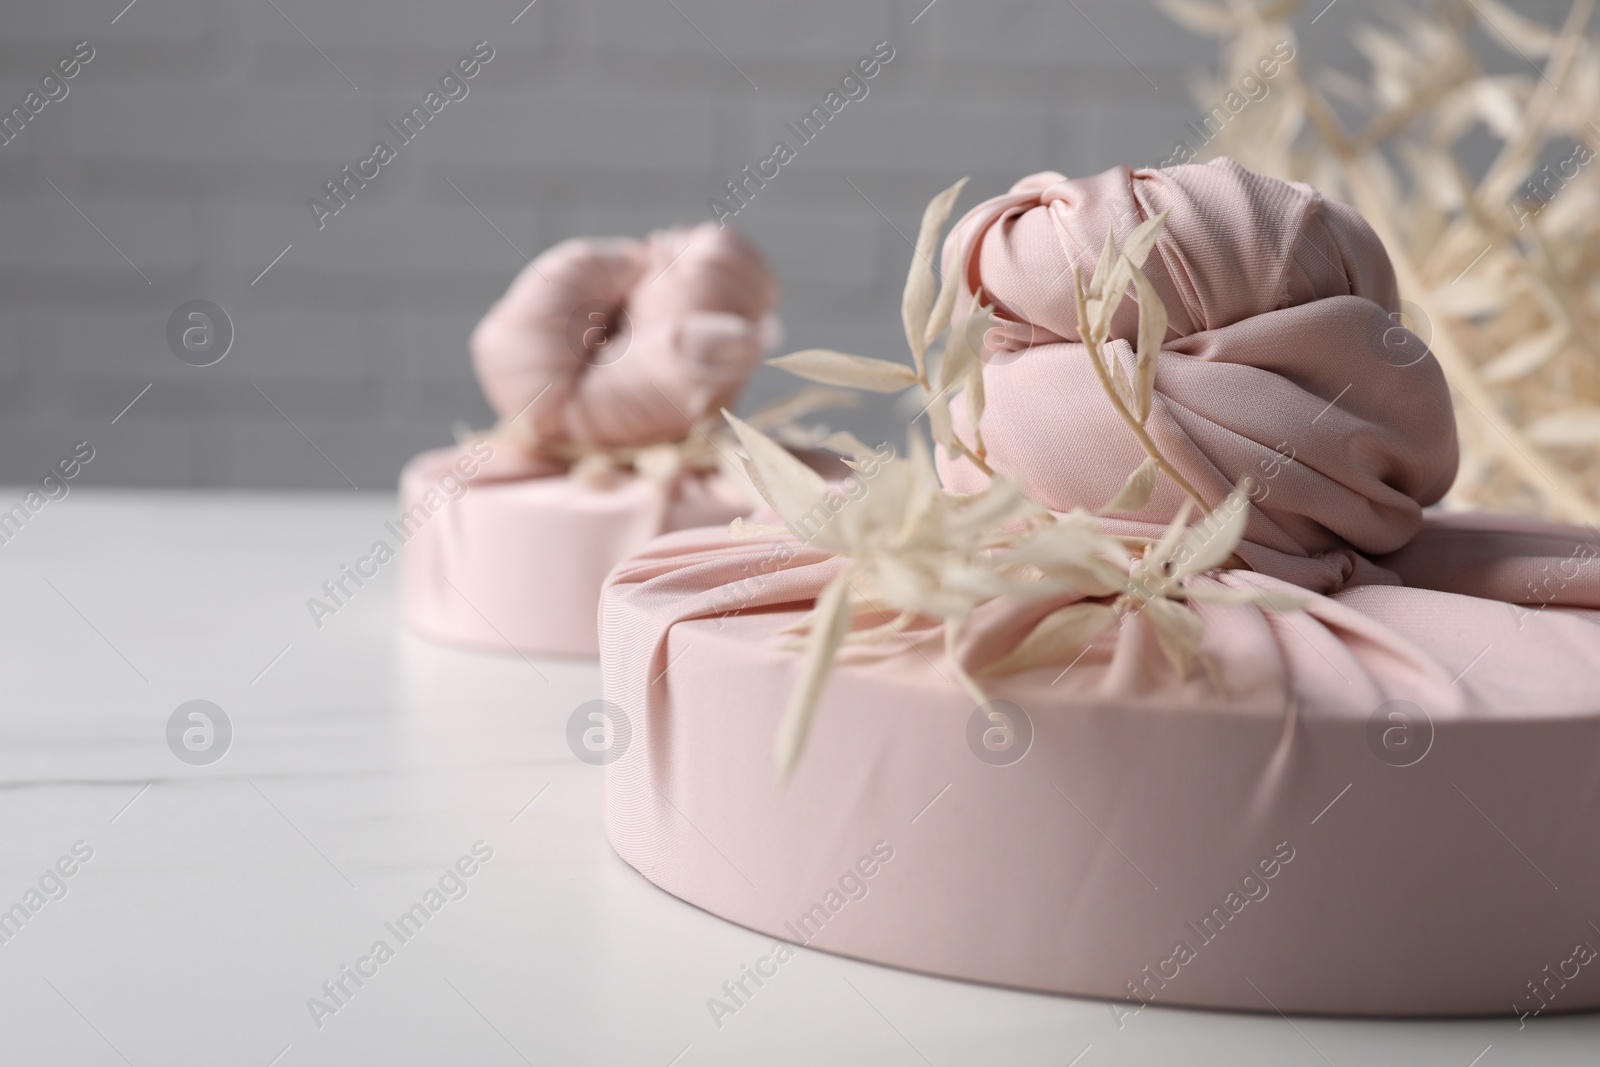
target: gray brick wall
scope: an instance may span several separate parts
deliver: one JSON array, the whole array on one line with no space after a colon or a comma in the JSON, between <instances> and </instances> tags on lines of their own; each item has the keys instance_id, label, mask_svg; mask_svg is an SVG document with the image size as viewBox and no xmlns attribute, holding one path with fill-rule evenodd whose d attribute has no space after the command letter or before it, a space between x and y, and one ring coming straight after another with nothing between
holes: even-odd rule
<instances>
[{"instance_id":1,"label":"gray brick wall","mask_svg":"<svg viewBox=\"0 0 1600 1067\"><path fill-rule=\"evenodd\" d=\"M937 0L701 0L538 0L515 21L520 0L135 0L14 0L0 19L0 103L11 108L72 44L88 39L97 54L0 156L0 482L33 480L84 437L99 450L83 481L94 484L271 487L387 488L410 453L447 441L452 422L488 423L467 359L468 330L528 256L572 234L628 232L708 217L706 200L742 166L765 156L784 123L816 104L855 59L886 38L896 58L736 219L768 252L783 281L786 343L900 357L897 301L916 221L927 198L963 172L974 175L968 204L1039 168L1079 172L1159 160L1194 110L1184 87L1187 72L1212 51L1139 0ZM454 101L320 232L305 203L481 39L496 50L464 100ZM167 350L164 327L171 309L191 298L213 299L232 315L237 340L221 364L190 368ZM1305 46L1334 49L1367 0L1346 0L1321 21ZM886 404L834 420L875 437L900 434ZM764 370L745 402L777 396L792 380ZM254 285L250 282L289 244L289 252Z\"/></svg>"}]
</instances>

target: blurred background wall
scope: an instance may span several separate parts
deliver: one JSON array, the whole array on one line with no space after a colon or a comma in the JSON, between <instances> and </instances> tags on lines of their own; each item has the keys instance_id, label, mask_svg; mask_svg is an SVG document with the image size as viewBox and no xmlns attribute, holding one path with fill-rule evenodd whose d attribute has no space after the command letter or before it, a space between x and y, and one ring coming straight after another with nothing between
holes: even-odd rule
<instances>
[{"instance_id":1,"label":"blurred background wall","mask_svg":"<svg viewBox=\"0 0 1600 1067\"><path fill-rule=\"evenodd\" d=\"M569 235L627 233L711 216L706 202L746 164L753 164L877 42L889 41L895 58L734 220L764 248L782 280L786 348L820 346L904 359L897 300L922 206L962 173L974 178L958 212L1034 170L1096 171L1117 163L1158 165L1200 111L1187 90L1189 74L1214 62L1214 43L1191 36L1141 0L606 0L331 0L13 0L0 18L0 105L10 110L81 40L95 55L0 153L0 482L33 481L83 439L98 452L82 478L87 484L388 489L411 453L449 441L451 423L490 424L468 363L468 331L526 259ZM481 39L495 51L479 74L321 230L306 201L358 160L411 108ZM169 314L188 299L212 300L231 316L236 340L220 364L198 369L175 359L165 336ZM1339 0L1301 28L1301 53L1321 59L1349 55L1348 26L1378 9L1373 0ZM885 404L828 420L878 438L902 438L903 424ZM789 389L795 380L764 369L743 399L746 407Z\"/></svg>"}]
</instances>

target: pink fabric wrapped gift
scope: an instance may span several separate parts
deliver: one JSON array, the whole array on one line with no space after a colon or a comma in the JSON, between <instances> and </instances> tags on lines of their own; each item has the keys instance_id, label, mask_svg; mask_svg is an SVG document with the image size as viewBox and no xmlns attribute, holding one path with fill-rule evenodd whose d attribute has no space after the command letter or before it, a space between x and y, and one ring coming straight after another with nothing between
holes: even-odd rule
<instances>
[{"instance_id":1,"label":"pink fabric wrapped gift","mask_svg":"<svg viewBox=\"0 0 1600 1067\"><path fill-rule=\"evenodd\" d=\"M494 433L465 445L422 453L407 465L400 482L401 608L405 623L418 633L449 643L522 652L595 655L598 591L614 563L664 531L728 522L749 510L748 498L715 471L667 453L642 474L615 464L657 444L698 439L698 426L730 403L764 349L776 300L775 279L755 248L735 233L709 224L654 233L645 239L570 240L548 250L525 268L473 333L472 358L485 394L502 421ZM604 469L592 476L569 473L596 458Z\"/></svg>"},{"instance_id":2,"label":"pink fabric wrapped gift","mask_svg":"<svg viewBox=\"0 0 1600 1067\"><path fill-rule=\"evenodd\" d=\"M1600 1006L1600 935L1590 905L1600 889L1600 805L1591 764L1600 739L1600 535L1590 529L1502 516L1425 514L1453 479L1457 452L1448 389L1438 366L1397 323L1398 297L1388 258L1368 227L1351 209L1225 161L1158 171L1116 169L1081 181L1042 173L970 211L945 245L945 268L998 314L984 372L988 461L1052 508L1099 507L1143 456L1111 411L1078 344L1070 265L1091 272L1108 228L1121 242L1142 219L1171 212L1145 269L1171 314L1149 431L1184 476L1215 502L1246 474L1256 483L1241 567L1199 579L1229 587L1305 591L1306 610L1281 614L1250 604L1198 605L1221 686L1171 671L1144 615L1129 615L1074 663L983 680L999 704L977 709L950 676L937 630L912 631L904 645L847 650L826 681L804 755L791 781L776 790L769 752L800 663L778 640L843 564L784 536L734 543L720 530L685 531L658 539L612 573L601 610L605 695L630 719L629 745L607 769L606 821L614 848L652 881L697 906L785 941L940 975L1106 999L1120 1026L1135 1026L1145 1004L1377 1015L1534 1014ZM1054 604L989 605L958 654L973 672L1000 657ZM1126 534L1159 530L1182 502L1165 486L1141 513L1106 525ZM946 460L940 477L957 492L979 488L979 472Z\"/></svg>"}]
</instances>

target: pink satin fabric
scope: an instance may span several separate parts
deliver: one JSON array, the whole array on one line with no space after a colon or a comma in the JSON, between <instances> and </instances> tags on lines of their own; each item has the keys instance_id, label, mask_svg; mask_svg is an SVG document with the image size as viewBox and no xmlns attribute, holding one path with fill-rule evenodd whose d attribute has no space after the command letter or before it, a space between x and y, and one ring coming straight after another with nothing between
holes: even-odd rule
<instances>
[{"instance_id":1,"label":"pink satin fabric","mask_svg":"<svg viewBox=\"0 0 1600 1067\"><path fill-rule=\"evenodd\" d=\"M1351 209L1222 161L1155 172L1119 168L1083 181L1040 174L968 213L947 246L946 262L1002 319L985 374L989 461L1055 508L1099 507L1142 457L1107 405L1077 343L1069 264L1091 272L1108 226L1120 238L1151 213L1172 212L1146 269L1172 313L1150 430L1172 461L1214 502L1247 473L1259 483L1239 569L1200 579L1229 587L1311 591L1304 612L1200 605L1221 691L1202 675L1181 680L1165 663L1144 616L1129 616L1073 664L983 679L993 697L1020 705L1034 727L1032 749L1011 767L982 763L966 743L973 703L952 681L935 634L845 654L826 684L800 767L785 789L772 789L771 743L800 664L779 638L843 564L784 537L732 543L721 530L687 531L659 539L614 570L601 604L605 695L631 717L630 749L607 769L607 826L614 848L651 880L692 903L774 936L797 941L792 924L867 845L886 838L898 853L868 897L830 917L813 947L954 977L1111 999L1122 1024L1143 1001L1255 1010L1386 1015L1550 1012L1600 1006L1600 967L1590 967L1537 1000L1532 986L1583 942L1600 947L1584 903L1600 890L1599 793L1585 761L1600 745L1600 537L1586 528L1499 516L1424 514L1454 477L1456 449L1448 392L1437 365L1395 321L1395 281L1382 247ZM1050 605L994 606L982 610L959 654L976 671L1012 647ZM1261 900L1242 903L1213 939L1193 926L1280 846L1294 851ZM1181 502L1165 487L1142 512L1106 525L1125 532L1155 532ZM973 490L975 471L940 458L947 487ZM1133 333L1132 307L1117 321L1120 337ZM1196 958L1170 965L1180 941Z\"/></svg>"},{"instance_id":2,"label":"pink satin fabric","mask_svg":"<svg viewBox=\"0 0 1600 1067\"><path fill-rule=\"evenodd\" d=\"M443 643L506 653L597 656L597 609L604 579L615 564L663 532L727 523L750 510L749 503L721 475L687 476L668 487L631 475L612 487L599 488L567 476L495 477L521 458L496 463L497 454L478 476L465 480L466 490L424 521L405 541L400 552L400 611L409 629ZM417 455L401 473L400 502L402 517L438 489L467 450L453 446Z\"/></svg>"},{"instance_id":3,"label":"pink satin fabric","mask_svg":"<svg viewBox=\"0 0 1600 1067\"><path fill-rule=\"evenodd\" d=\"M735 396L761 355L777 295L775 278L752 244L737 234L708 224L656 232L643 239L573 239L552 247L523 270L472 333L473 364L491 406L514 430L543 445L642 446L684 439ZM467 462L466 492L449 500L408 538L402 553L401 612L407 627L438 641L491 650L592 656L598 653L596 616L601 583L613 564L663 532L730 521L750 510L746 498L717 472L684 472L662 483L624 472L602 487L566 475L564 466L502 435L485 461L471 464L467 448L436 449L416 457L401 474L401 516L439 495L441 481Z\"/></svg>"},{"instance_id":4,"label":"pink satin fabric","mask_svg":"<svg viewBox=\"0 0 1600 1067\"><path fill-rule=\"evenodd\" d=\"M604 695L631 718L630 748L607 768L606 825L614 849L651 881L692 904L774 938L943 976L1110 1000L1121 1014L1153 1004L1386 1016L1503 1014L1540 1008L1528 989L1583 942L1600 947L1588 923L1600 884L1600 855L1586 845L1600 829L1600 794L1590 765L1599 746L1600 612L1512 605L1427 589L1364 585L1316 599L1305 613L1279 616L1248 606L1202 606L1206 652L1224 665L1225 697L1199 676L1180 682L1167 666L1144 617L1133 616L1077 663L984 681L994 698L1018 704L1032 721L1032 748L1011 767L982 763L968 746L973 704L951 678L937 634L923 631L906 644L847 652L828 679L801 762L789 784L775 790L770 752L800 657L780 647L776 631L797 621L842 563L778 538L730 545L718 531L690 530L660 538L613 572L601 607ZM848 904L811 939L793 929L872 843L883 839L897 851L864 900ZM1208 944L1191 929L1283 842L1297 857ZM1373 714L1396 698L1424 710L1404 739L1423 753L1414 766L1391 766L1374 749ZM1558 992L1547 1012L1600 1007L1600 969L1590 965ZM1130 992L1182 942L1199 955L1176 978ZM1600 543L1550 531L1551 572L1580 544L1597 554ZM1228 570L1217 583L1284 588L1270 576ZM1584 564L1592 600L1596 563Z\"/></svg>"}]
</instances>

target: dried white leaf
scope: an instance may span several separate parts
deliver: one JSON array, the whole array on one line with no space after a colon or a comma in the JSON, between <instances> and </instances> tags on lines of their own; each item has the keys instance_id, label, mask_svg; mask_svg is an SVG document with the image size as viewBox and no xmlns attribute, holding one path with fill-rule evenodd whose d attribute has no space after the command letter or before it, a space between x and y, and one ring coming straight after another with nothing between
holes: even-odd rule
<instances>
[{"instance_id":1,"label":"dried white leaf","mask_svg":"<svg viewBox=\"0 0 1600 1067\"><path fill-rule=\"evenodd\" d=\"M683 468L683 458L680 450L671 444L649 446L642 449L634 456L634 467L645 478L659 485L669 485L677 479Z\"/></svg>"},{"instance_id":2,"label":"dried white leaf","mask_svg":"<svg viewBox=\"0 0 1600 1067\"><path fill-rule=\"evenodd\" d=\"M1142 270L1134 268L1133 279L1139 302L1139 318L1136 357L1136 368L1131 390L1133 394L1132 410L1137 421L1142 425L1147 421L1153 401L1153 393L1158 357L1165 337L1168 319L1166 310L1154 287Z\"/></svg>"},{"instance_id":3,"label":"dried white leaf","mask_svg":"<svg viewBox=\"0 0 1600 1067\"><path fill-rule=\"evenodd\" d=\"M826 483L822 477L787 450L757 430L725 410L724 415L734 430L747 457L747 466L751 479L766 501L787 523L798 523L827 493Z\"/></svg>"},{"instance_id":4,"label":"dried white leaf","mask_svg":"<svg viewBox=\"0 0 1600 1067\"><path fill-rule=\"evenodd\" d=\"M1535 443L1550 446L1577 446L1594 444L1600 441L1600 407L1590 406L1579 406L1541 417L1528 426L1525 432L1528 438Z\"/></svg>"},{"instance_id":5,"label":"dried white leaf","mask_svg":"<svg viewBox=\"0 0 1600 1067\"><path fill-rule=\"evenodd\" d=\"M881 393L896 393L917 383L917 375L912 369L901 364L824 349L808 349L770 360L768 364L802 378L828 385L843 386Z\"/></svg>"},{"instance_id":6,"label":"dried white leaf","mask_svg":"<svg viewBox=\"0 0 1600 1067\"><path fill-rule=\"evenodd\" d=\"M1471 265L1467 274L1433 291L1428 302L1430 309L1458 318L1476 318L1498 312L1506 303L1508 295L1505 280L1486 268L1493 266L1493 253L1479 263ZM1464 263L1463 268L1470 266Z\"/></svg>"},{"instance_id":7,"label":"dried white leaf","mask_svg":"<svg viewBox=\"0 0 1600 1067\"><path fill-rule=\"evenodd\" d=\"M942 617L949 602L941 597L937 583L927 571L904 558L897 556L886 556L876 562L875 577L878 583L878 593L885 602L903 610L935 617Z\"/></svg>"},{"instance_id":8,"label":"dried white leaf","mask_svg":"<svg viewBox=\"0 0 1600 1067\"><path fill-rule=\"evenodd\" d=\"M977 366L983 332L987 330L992 321L987 308L979 308L954 326L943 350L934 383L936 391L942 391L950 388L967 377L972 368Z\"/></svg>"},{"instance_id":9,"label":"dried white leaf","mask_svg":"<svg viewBox=\"0 0 1600 1067\"><path fill-rule=\"evenodd\" d=\"M933 198L925 208L902 300L902 318L908 343L915 359L919 376L923 374L923 357L926 351L926 339L935 298L934 262L940 234L957 198L968 180L965 177Z\"/></svg>"},{"instance_id":10,"label":"dried white leaf","mask_svg":"<svg viewBox=\"0 0 1600 1067\"><path fill-rule=\"evenodd\" d=\"M1106 278L1104 290L1089 301L1089 336L1085 341L1100 344L1109 339L1112 322L1126 295L1131 278L1131 263L1126 257L1117 256Z\"/></svg>"},{"instance_id":11,"label":"dried white leaf","mask_svg":"<svg viewBox=\"0 0 1600 1067\"><path fill-rule=\"evenodd\" d=\"M734 488L749 510L753 511L766 505L765 495L757 483L758 476L746 457L734 454L728 448L716 449L713 468Z\"/></svg>"},{"instance_id":12,"label":"dried white leaf","mask_svg":"<svg viewBox=\"0 0 1600 1067\"><path fill-rule=\"evenodd\" d=\"M982 364L976 364L968 370L964 391L967 405L968 419L973 435L973 450L981 458L986 456L986 448L982 434L981 423L986 404L986 395Z\"/></svg>"},{"instance_id":13,"label":"dried white leaf","mask_svg":"<svg viewBox=\"0 0 1600 1067\"><path fill-rule=\"evenodd\" d=\"M768 490L764 483L760 470L747 456L739 455L736 458L739 465L739 472L744 475L741 485L747 484L756 494L756 505L764 504L771 506Z\"/></svg>"},{"instance_id":14,"label":"dried white leaf","mask_svg":"<svg viewBox=\"0 0 1600 1067\"><path fill-rule=\"evenodd\" d=\"M1204 635L1204 624L1194 612L1173 601L1159 598L1149 602L1145 609L1151 621L1159 647L1180 677L1186 678Z\"/></svg>"},{"instance_id":15,"label":"dried white leaf","mask_svg":"<svg viewBox=\"0 0 1600 1067\"><path fill-rule=\"evenodd\" d=\"M1510 89L1511 82L1501 78L1484 77L1477 80L1472 87L1473 94L1472 98L1479 116L1495 135L1503 139L1510 139L1520 127L1521 105Z\"/></svg>"},{"instance_id":16,"label":"dried white leaf","mask_svg":"<svg viewBox=\"0 0 1600 1067\"><path fill-rule=\"evenodd\" d=\"M1142 222L1131 232L1121 255L1117 255L1112 235L1108 230L1107 242L1086 295L1085 312L1080 314L1079 331L1086 342L1100 344L1109 337L1112 320L1125 298L1133 273L1139 269L1153 247L1164 225L1166 216L1164 212Z\"/></svg>"},{"instance_id":17,"label":"dried white leaf","mask_svg":"<svg viewBox=\"0 0 1600 1067\"><path fill-rule=\"evenodd\" d=\"M1245 477L1220 505L1188 531L1176 555L1175 579L1202 573L1220 566L1228 560L1243 537L1248 522L1250 505L1248 494L1249 479Z\"/></svg>"},{"instance_id":18,"label":"dried white leaf","mask_svg":"<svg viewBox=\"0 0 1600 1067\"><path fill-rule=\"evenodd\" d=\"M1132 471L1115 497L1101 508L1098 513L1102 515L1138 512L1148 503L1156 485L1159 468L1155 460L1148 458Z\"/></svg>"},{"instance_id":19,"label":"dried white leaf","mask_svg":"<svg viewBox=\"0 0 1600 1067\"><path fill-rule=\"evenodd\" d=\"M955 433L949 410L949 391L942 391L933 397L927 408L927 412L932 438L952 456L959 454L962 447Z\"/></svg>"},{"instance_id":20,"label":"dried white leaf","mask_svg":"<svg viewBox=\"0 0 1600 1067\"><path fill-rule=\"evenodd\" d=\"M924 349L930 347L941 331L950 324L955 302L960 286L961 273L965 268L965 249L958 249L949 271L942 276L938 297L929 316L923 339Z\"/></svg>"},{"instance_id":21,"label":"dried white leaf","mask_svg":"<svg viewBox=\"0 0 1600 1067\"><path fill-rule=\"evenodd\" d=\"M1016 553L1007 555L1007 560L1031 564L1039 569L1042 579L1035 582L1040 595L1074 592L1087 596L1110 596L1128 592L1130 583L1127 572L1101 555L1077 546L1054 544L1038 544L1030 542Z\"/></svg>"},{"instance_id":22,"label":"dried white leaf","mask_svg":"<svg viewBox=\"0 0 1600 1067\"><path fill-rule=\"evenodd\" d=\"M842 574L828 584L818 597L801 669L801 681L792 694L780 724L775 743L774 755L779 781L786 780L796 764L808 732L822 687L840 644L849 628L850 617L847 576Z\"/></svg>"},{"instance_id":23,"label":"dried white leaf","mask_svg":"<svg viewBox=\"0 0 1600 1067\"><path fill-rule=\"evenodd\" d=\"M1161 572L1165 571L1187 528L1188 517L1192 512L1194 505L1193 501L1186 498L1179 510L1167 527L1159 541L1147 549L1144 559L1146 568Z\"/></svg>"},{"instance_id":24,"label":"dried white leaf","mask_svg":"<svg viewBox=\"0 0 1600 1067\"><path fill-rule=\"evenodd\" d=\"M997 674L1012 673L1043 666L1069 662L1081 653L1103 631L1116 621L1117 615L1110 606L1097 603L1077 603L1060 609L1043 618L1018 646L1002 659L986 668L985 673Z\"/></svg>"},{"instance_id":25,"label":"dried white leaf","mask_svg":"<svg viewBox=\"0 0 1600 1067\"><path fill-rule=\"evenodd\" d=\"M1103 297L1116 260L1116 246L1113 232L1108 227L1100 257L1088 286L1088 294L1092 297Z\"/></svg>"},{"instance_id":26,"label":"dried white leaf","mask_svg":"<svg viewBox=\"0 0 1600 1067\"><path fill-rule=\"evenodd\" d=\"M586 455L577 460L570 469L569 473L571 477L589 486L597 488L608 488L615 484L619 475L618 467L612 456L602 451Z\"/></svg>"},{"instance_id":27,"label":"dried white leaf","mask_svg":"<svg viewBox=\"0 0 1600 1067\"><path fill-rule=\"evenodd\" d=\"M903 478L903 492L894 506L895 510L886 510L880 514L883 525L897 529L897 536L904 542L917 531L933 508L948 501L950 497L941 488L938 474L928 447L920 435L913 433L908 436L906 459L893 467L893 473Z\"/></svg>"},{"instance_id":28,"label":"dried white leaf","mask_svg":"<svg viewBox=\"0 0 1600 1067\"><path fill-rule=\"evenodd\" d=\"M1557 325L1540 332L1513 345L1501 355L1483 367L1481 373L1486 382L1498 384L1522 378L1542 366L1567 343L1568 333L1564 326Z\"/></svg>"},{"instance_id":29,"label":"dried white leaf","mask_svg":"<svg viewBox=\"0 0 1600 1067\"><path fill-rule=\"evenodd\" d=\"M1311 602L1311 597L1284 591L1253 588L1245 589L1215 585L1190 585L1175 592L1185 600L1222 604L1254 604L1278 612L1301 610Z\"/></svg>"},{"instance_id":30,"label":"dried white leaf","mask_svg":"<svg viewBox=\"0 0 1600 1067\"><path fill-rule=\"evenodd\" d=\"M998 475L979 493L963 496L941 491L940 502L949 505L945 524L951 537L958 539L977 539L985 534L1019 519L1046 514L1043 508L1030 500L1016 483Z\"/></svg>"},{"instance_id":31,"label":"dried white leaf","mask_svg":"<svg viewBox=\"0 0 1600 1067\"><path fill-rule=\"evenodd\" d=\"M1128 362L1123 355L1133 356L1133 347L1125 340L1119 338L1102 343L1102 347L1105 365L1117 396L1124 408L1133 414L1135 407L1134 382L1128 371ZM1092 350L1090 354L1094 359Z\"/></svg>"},{"instance_id":32,"label":"dried white leaf","mask_svg":"<svg viewBox=\"0 0 1600 1067\"><path fill-rule=\"evenodd\" d=\"M908 626L918 618L912 612L902 612L893 619L878 626L859 630L853 630L846 634L843 644L847 645L864 644L871 644L903 633ZM871 613L881 615L881 611L871 605L862 604L853 609L853 616L862 615L862 608L870 609Z\"/></svg>"},{"instance_id":33,"label":"dried white leaf","mask_svg":"<svg viewBox=\"0 0 1600 1067\"><path fill-rule=\"evenodd\" d=\"M868 446L853 434L846 431L836 431L819 441L821 447L848 457L854 462L861 462L875 455L875 450Z\"/></svg>"},{"instance_id":34,"label":"dried white leaf","mask_svg":"<svg viewBox=\"0 0 1600 1067\"><path fill-rule=\"evenodd\" d=\"M737 517L732 520L729 529L730 538L734 540L746 540L790 532L788 527L746 522L742 517Z\"/></svg>"},{"instance_id":35,"label":"dried white leaf","mask_svg":"<svg viewBox=\"0 0 1600 1067\"><path fill-rule=\"evenodd\" d=\"M1162 212L1140 223L1129 235L1123 246L1123 254L1135 270L1142 267L1164 227L1168 212Z\"/></svg>"}]
</instances>

